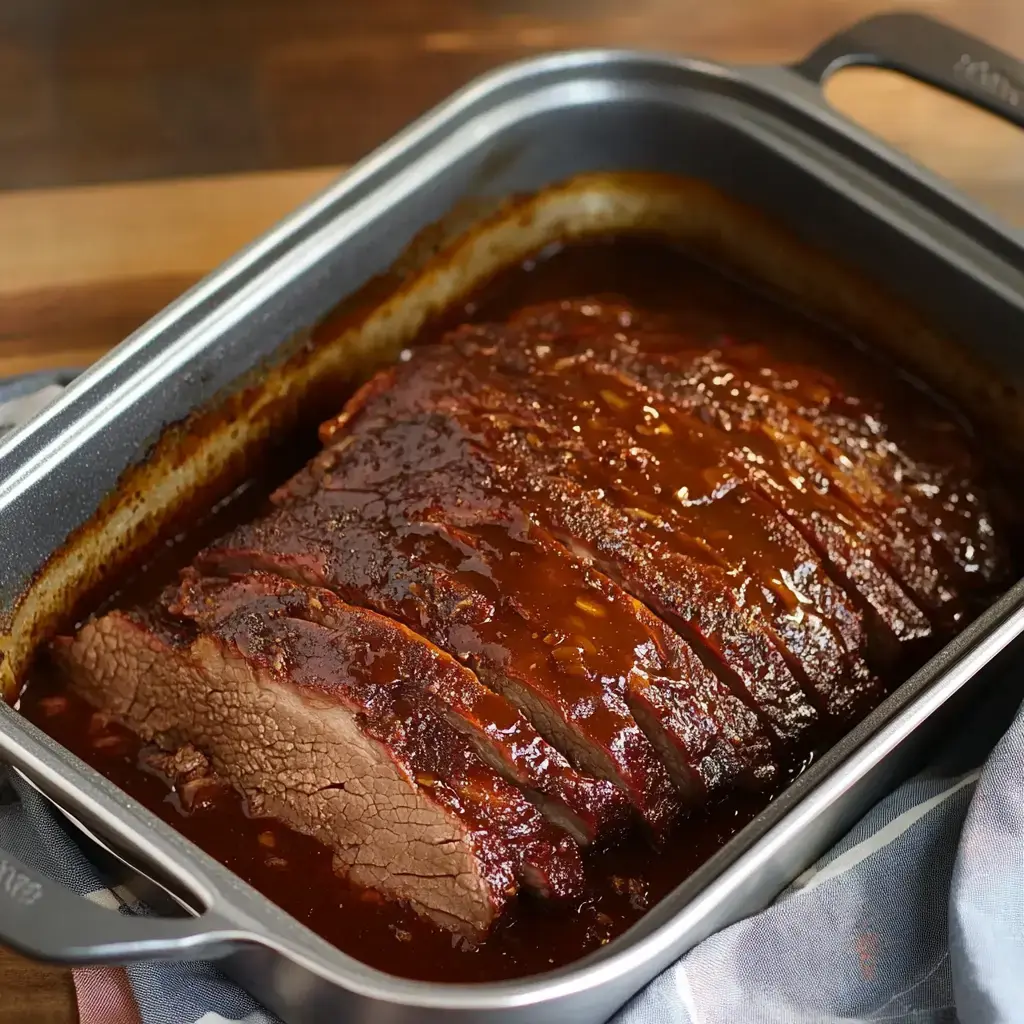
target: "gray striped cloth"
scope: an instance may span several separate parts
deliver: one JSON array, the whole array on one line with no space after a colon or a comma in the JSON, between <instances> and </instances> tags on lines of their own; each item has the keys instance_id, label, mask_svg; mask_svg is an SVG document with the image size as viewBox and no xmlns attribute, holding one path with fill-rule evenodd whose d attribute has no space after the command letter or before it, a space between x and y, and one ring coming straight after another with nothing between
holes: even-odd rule
<instances>
[{"instance_id":1,"label":"gray striped cloth","mask_svg":"<svg viewBox=\"0 0 1024 1024\"><path fill-rule=\"evenodd\" d=\"M874 807L840 843L785 891L770 908L707 939L638 994L614 1019L622 1024L846 1024L886 1021L977 1024L1024 1022L1024 713L1018 715L1024 678L1010 672L992 694L960 722L955 739L936 751L929 767ZM265 1024L276 1020L209 964L138 964L74 972L82 1024ZM103 888L95 871L54 818L52 810L33 789L0 767L0 844L81 894L127 913L140 912ZM33 412L38 401L23 404Z\"/></svg>"}]
</instances>

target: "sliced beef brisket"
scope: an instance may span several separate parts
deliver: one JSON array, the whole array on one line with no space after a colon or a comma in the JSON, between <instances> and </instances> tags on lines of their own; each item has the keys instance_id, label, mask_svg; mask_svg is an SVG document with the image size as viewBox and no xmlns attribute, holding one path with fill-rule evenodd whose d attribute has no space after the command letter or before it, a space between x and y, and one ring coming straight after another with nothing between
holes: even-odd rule
<instances>
[{"instance_id":1,"label":"sliced beef brisket","mask_svg":"<svg viewBox=\"0 0 1024 1024\"><path fill-rule=\"evenodd\" d=\"M448 721L468 738L482 759L518 787L556 824L584 846L600 836L606 840L622 832L627 822L628 804L613 784L576 773L558 751L545 741L513 705L480 683L474 673L438 649L423 645L444 670L423 673L409 681L421 683L436 698ZM280 576L258 572L248 577L247 600L253 601L253 579L260 581L262 588L272 587L264 599L271 607L286 597L303 610L302 615L332 629L339 618L353 613L333 592L316 587L295 587ZM198 575L191 569L171 599L170 611L206 624L197 590ZM296 578L312 578L313 574L284 564L284 574ZM393 626L399 636L408 635L412 643L417 636L396 621ZM479 601L473 606L463 604L462 613L482 609ZM221 604L238 591L233 588L219 597ZM256 557L235 559L248 565L259 561ZM457 594L455 604L467 600ZM210 580L202 580L204 588L212 585ZM268 555L262 564L271 562Z\"/></svg>"},{"instance_id":2,"label":"sliced beef brisket","mask_svg":"<svg viewBox=\"0 0 1024 1024\"><path fill-rule=\"evenodd\" d=\"M410 410L439 410L457 419L478 443L490 445L505 458L515 451L529 473L569 478L584 487L608 517L608 507L630 519L621 532L650 533L684 574L701 570L705 589L739 590L740 618L754 617L800 682L809 686L826 713L841 713L851 694L848 685L837 691L837 681L862 681L866 699L873 691L863 659L864 629L853 603L826 573L819 559L789 522L747 486L722 458L722 449L733 447L729 438L600 367L552 356L554 346L529 344L519 335L520 345L484 344L477 334L456 335L450 344L432 352L414 372L395 371L388 389L365 389L345 413L344 422L351 422L357 409L363 414L358 423L389 420ZM325 425L324 439L343 444L352 436L335 422Z\"/></svg>"},{"instance_id":3,"label":"sliced beef brisket","mask_svg":"<svg viewBox=\"0 0 1024 1024\"><path fill-rule=\"evenodd\" d=\"M488 684L507 690L505 678L528 679L529 692L513 695L543 732L586 768L605 773L607 767L581 751L577 734L611 752L625 786L636 771L636 750L644 751L644 771L651 755L642 746L623 743L632 733L602 736L590 702L592 693L621 694L650 742L664 753L666 740L681 752L667 764L689 803L709 779L769 779L772 769L758 722L670 630L601 574L587 567L522 514L520 496L444 417L428 417L359 434L277 494L283 510L255 527L246 527L199 557L204 566L264 565L280 572L295 572L294 559L317 562L309 571L348 599L371 599L375 608L407 617L439 644L468 661ZM694 742L693 714L700 705L712 709L696 733L712 744L708 754L684 751ZM457 602L437 600L438 584L451 587L453 579L467 597ZM483 601L488 611L470 625L464 610ZM659 649L673 652L674 665L654 656ZM686 698L697 703L682 714L675 710ZM663 711L657 715L649 704L663 699ZM530 698L541 693L545 705L538 709ZM455 622L450 619L459 604L466 606Z\"/></svg>"},{"instance_id":4,"label":"sliced beef brisket","mask_svg":"<svg viewBox=\"0 0 1024 1024\"><path fill-rule=\"evenodd\" d=\"M898 398L912 407L893 419L880 401L863 393L849 395L836 379L810 366L786 363L755 343L719 338L715 345L697 344L663 318L644 325L629 308L590 302L555 304L522 311L513 330L543 339L563 356L610 362L619 370L748 443L757 434L775 451L770 462L783 470L775 478L798 490L829 497L828 508L852 518L858 530L865 530L876 556L891 569L910 594L943 624L942 608L958 617L958 590L970 592L1005 580L1006 552L977 488L977 467L959 423L904 388ZM913 430L900 429L893 424L910 420ZM916 458L914 448L928 453Z\"/></svg>"},{"instance_id":5,"label":"sliced beef brisket","mask_svg":"<svg viewBox=\"0 0 1024 1024\"><path fill-rule=\"evenodd\" d=\"M480 934L486 931L522 881L546 895L570 895L581 883L578 847L567 835L552 830L521 792L496 775L448 719L430 684L461 669L428 643L374 613L332 602L327 616L316 609L322 600L285 581L252 577L226 583L191 580L177 610L201 627L192 637L117 611L98 619L57 648L59 660L82 695L144 736L171 747L190 741L209 754L217 771L244 791L255 813L273 815L322 840L334 850L338 867L355 881L407 901L445 926Z\"/></svg>"},{"instance_id":6,"label":"sliced beef brisket","mask_svg":"<svg viewBox=\"0 0 1024 1024\"><path fill-rule=\"evenodd\" d=\"M555 899L580 893L582 845L618 838L635 819L656 839L687 811L738 786L768 787L808 751L821 725L834 733L875 706L907 662L943 639L1004 582L1008 559L977 484L977 471L959 426L924 406L913 411L931 440L923 449L888 418L884 401L743 340L698 341L679 321L610 302L559 302L521 311L505 324L466 325L370 380L320 432L325 449L272 496L274 510L207 546L153 609L105 614L55 646L57 657L85 698L168 750L186 744L186 756L159 759L169 773L208 756L212 770L244 791L255 813L274 815L332 847L339 872L410 904L446 927L483 935L520 887Z\"/></svg>"},{"instance_id":7,"label":"sliced beef brisket","mask_svg":"<svg viewBox=\"0 0 1024 1024\"><path fill-rule=\"evenodd\" d=\"M668 773L629 710L622 694L588 672L573 673L554 658L545 638L555 627L524 616L524 608L436 531L408 494L409 480L392 502L380 490L324 491L228 538L226 542L200 555L199 564L206 570L252 565L301 578L401 620L472 668L483 682L513 703L540 734L567 757L578 771L613 782L657 835L676 815L680 804Z\"/></svg>"}]
</instances>

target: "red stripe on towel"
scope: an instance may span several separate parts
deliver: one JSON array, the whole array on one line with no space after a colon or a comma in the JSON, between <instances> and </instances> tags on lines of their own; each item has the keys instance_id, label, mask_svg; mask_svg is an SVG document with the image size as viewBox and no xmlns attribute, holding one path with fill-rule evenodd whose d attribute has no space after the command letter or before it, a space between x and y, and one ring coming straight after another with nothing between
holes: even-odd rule
<instances>
[{"instance_id":1,"label":"red stripe on towel","mask_svg":"<svg viewBox=\"0 0 1024 1024\"><path fill-rule=\"evenodd\" d=\"M84 967L74 969L73 975L78 1005L80 1024L142 1024L140 1016L127 975L123 969L118 967Z\"/></svg>"}]
</instances>

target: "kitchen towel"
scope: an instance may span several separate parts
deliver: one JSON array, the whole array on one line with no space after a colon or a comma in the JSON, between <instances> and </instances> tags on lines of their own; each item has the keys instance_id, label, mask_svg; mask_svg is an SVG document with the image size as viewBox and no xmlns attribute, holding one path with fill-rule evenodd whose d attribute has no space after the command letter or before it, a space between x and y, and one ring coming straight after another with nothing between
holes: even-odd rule
<instances>
[{"instance_id":1,"label":"kitchen towel","mask_svg":"<svg viewBox=\"0 0 1024 1024\"><path fill-rule=\"evenodd\" d=\"M1024 672L1008 672L990 696L959 722L955 737L942 743L927 768L876 805L838 844L763 911L707 939L651 983L614 1018L617 1024L844 1024L885 1021L922 1023L1007 1024L1024 1020L1024 714L1018 711L1024 688ZM268 1024L277 1020L210 964L136 964L125 968L78 969L74 973L82 1024ZM0 767L0 844L83 895L128 914L142 910L102 886L94 870L56 820L48 803L14 773ZM0 419L34 413L40 401L23 395L4 405L0 392Z\"/></svg>"}]
</instances>

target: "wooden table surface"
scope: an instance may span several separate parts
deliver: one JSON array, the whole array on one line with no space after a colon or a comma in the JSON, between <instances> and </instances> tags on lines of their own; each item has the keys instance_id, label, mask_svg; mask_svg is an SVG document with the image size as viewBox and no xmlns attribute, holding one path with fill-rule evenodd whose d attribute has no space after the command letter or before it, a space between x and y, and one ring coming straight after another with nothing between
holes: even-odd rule
<instances>
[{"instance_id":1,"label":"wooden table surface","mask_svg":"<svg viewBox=\"0 0 1024 1024\"><path fill-rule=\"evenodd\" d=\"M329 0L90 0L10 0L0 6L0 376L46 366L84 365L106 350L196 279L409 120L473 76L508 60L551 49L588 45L654 48L734 60L782 62L797 58L830 33L888 5L867 0L418 0L376 0L370 3ZM1024 132L886 71L849 70L834 77L827 95L841 109L1010 219L1024 226ZM0 1024L66 1022L78 1019L69 972L33 965L0 950ZM1018 0L901 0L900 9L922 9L1024 55L1024 5Z\"/></svg>"}]
</instances>

